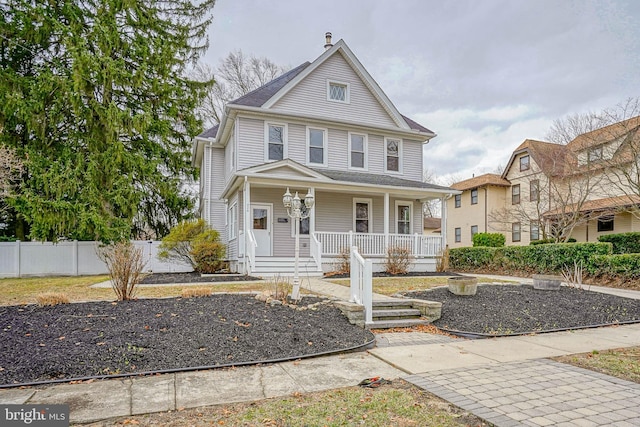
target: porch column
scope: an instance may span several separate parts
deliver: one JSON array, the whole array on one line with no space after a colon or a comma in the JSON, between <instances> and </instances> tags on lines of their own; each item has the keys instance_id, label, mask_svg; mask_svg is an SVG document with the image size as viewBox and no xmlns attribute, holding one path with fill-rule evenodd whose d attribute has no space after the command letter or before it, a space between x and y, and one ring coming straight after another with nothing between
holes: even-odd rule
<instances>
[{"instance_id":1,"label":"porch column","mask_svg":"<svg viewBox=\"0 0 640 427\"><path fill-rule=\"evenodd\" d=\"M447 244L447 203L446 205L447 197L442 196L441 199L441 232L442 250L444 250Z\"/></svg>"},{"instance_id":2,"label":"porch column","mask_svg":"<svg viewBox=\"0 0 640 427\"><path fill-rule=\"evenodd\" d=\"M384 194L384 236L385 234L384 241L384 245L385 253L389 245L389 210L390 212L389 205L389 193L387 192L385 193Z\"/></svg>"},{"instance_id":3,"label":"porch column","mask_svg":"<svg viewBox=\"0 0 640 427\"><path fill-rule=\"evenodd\" d=\"M244 263L245 273L249 272L248 271L248 254L250 241L249 238L249 234L251 231L251 223L252 217L250 203L250 184L247 177L245 177L244 180L243 196L244 212L244 222L243 226L244 232L244 241L245 246L244 255Z\"/></svg>"}]
</instances>

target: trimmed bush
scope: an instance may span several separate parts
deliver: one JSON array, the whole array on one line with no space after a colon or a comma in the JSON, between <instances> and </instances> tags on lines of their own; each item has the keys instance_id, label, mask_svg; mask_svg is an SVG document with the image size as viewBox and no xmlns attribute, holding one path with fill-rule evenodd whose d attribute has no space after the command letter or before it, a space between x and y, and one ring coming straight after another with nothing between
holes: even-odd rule
<instances>
[{"instance_id":1,"label":"trimmed bush","mask_svg":"<svg viewBox=\"0 0 640 427\"><path fill-rule=\"evenodd\" d=\"M556 242L555 239L551 238L546 238L548 239L543 239L532 241L531 240L530 245L536 245L554 243L575 243L578 241L574 238L570 238L565 242Z\"/></svg>"},{"instance_id":2,"label":"trimmed bush","mask_svg":"<svg viewBox=\"0 0 640 427\"><path fill-rule=\"evenodd\" d=\"M202 243L204 245L197 251L204 253L200 256L203 263L214 262L213 257L215 253L221 254L216 260L220 260L225 257L226 249L220 241L219 233L215 230L210 228L202 218L195 221L184 221L175 226L166 237L163 238L158 255L159 259L169 259L188 264L196 271L200 271L198 262L194 255L194 248ZM210 242L217 243L223 247L221 249L216 245L205 245ZM204 265L203 268L210 268Z\"/></svg>"},{"instance_id":3,"label":"trimmed bush","mask_svg":"<svg viewBox=\"0 0 640 427\"><path fill-rule=\"evenodd\" d=\"M598 276L620 277L626 279L640 279L640 254L635 253L633 254L595 255L591 258L591 262L588 267L588 272L593 275Z\"/></svg>"},{"instance_id":4,"label":"trimmed bush","mask_svg":"<svg viewBox=\"0 0 640 427\"><path fill-rule=\"evenodd\" d=\"M613 246L613 254L623 254L640 253L640 232L628 232L630 233L625 233L602 235L597 239L601 242L610 242Z\"/></svg>"},{"instance_id":5,"label":"trimmed bush","mask_svg":"<svg viewBox=\"0 0 640 427\"><path fill-rule=\"evenodd\" d=\"M501 258L502 252L504 248L482 247L463 247L449 249L449 267L454 270L472 270L493 268L496 264L496 260Z\"/></svg>"},{"instance_id":6,"label":"trimmed bush","mask_svg":"<svg viewBox=\"0 0 640 427\"><path fill-rule=\"evenodd\" d=\"M498 233L476 233L473 237L473 247L501 247L505 246L505 235Z\"/></svg>"},{"instance_id":7,"label":"trimmed bush","mask_svg":"<svg viewBox=\"0 0 640 427\"><path fill-rule=\"evenodd\" d=\"M193 243L192 244L191 254L195 262L195 270L201 273L214 273L222 268L224 258L226 253L226 249L225 245L218 241L201 240ZM217 237L217 232L210 230L215 232Z\"/></svg>"}]
</instances>

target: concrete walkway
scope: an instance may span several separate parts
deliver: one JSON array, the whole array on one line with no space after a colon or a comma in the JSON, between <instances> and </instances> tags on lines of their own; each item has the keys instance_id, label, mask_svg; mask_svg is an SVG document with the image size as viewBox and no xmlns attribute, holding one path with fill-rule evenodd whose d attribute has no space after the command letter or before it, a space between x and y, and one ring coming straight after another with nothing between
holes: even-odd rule
<instances>
[{"instance_id":1,"label":"concrete walkway","mask_svg":"<svg viewBox=\"0 0 640 427\"><path fill-rule=\"evenodd\" d=\"M599 425L640 426L640 385L545 359L553 356L640 345L640 325L622 326L546 334L478 340L453 339L445 336L420 333L385 333L377 336L378 347L367 352L323 357L269 365L160 375L147 377L0 391L0 404L66 403L70 405L72 423L85 423L115 417L284 396L297 392L319 391L355 385L362 379L379 375L389 379L403 378L498 426L542 426L549 425L584 426ZM302 288L343 299L349 299L349 288L311 277L303 281ZM640 292L627 291L629 296L640 299Z\"/></svg>"}]
</instances>

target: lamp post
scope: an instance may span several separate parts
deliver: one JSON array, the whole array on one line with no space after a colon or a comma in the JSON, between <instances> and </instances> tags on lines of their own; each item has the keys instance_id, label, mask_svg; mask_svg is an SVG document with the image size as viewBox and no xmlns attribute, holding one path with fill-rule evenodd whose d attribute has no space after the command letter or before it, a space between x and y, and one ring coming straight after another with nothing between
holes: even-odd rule
<instances>
[{"instance_id":1,"label":"lamp post","mask_svg":"<svg viewBox=\"0 0 640 427\"><path fill-rule=\"evenodd\" d=\"M314 205L314 197L309 188L308 192L302 201L297 193L292 197L288 187L283 197L283 204L287 211L288 216L295 220L295 257L294 278L292 294L292 299L296 300L300 299L299 259L299 232L300 220L309 217L311 209ZM303 213L302 207L303 203L306 208Z\"/></svg>"}]
</instances>

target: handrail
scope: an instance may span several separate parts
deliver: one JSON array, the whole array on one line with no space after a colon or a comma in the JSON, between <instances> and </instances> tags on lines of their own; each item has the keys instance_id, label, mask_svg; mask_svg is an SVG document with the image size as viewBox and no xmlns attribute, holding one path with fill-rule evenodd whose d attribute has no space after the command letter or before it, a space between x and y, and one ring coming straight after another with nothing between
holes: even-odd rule
<instances>
[{"instance_id":1,"label":"handrail","mask_svg":"<svg viewBox=\"0 0 640 427\"><path fill-rule=\"evenodd\" d=\"M255 270L255 250L257 246L257 241L254 234L252 230L248 230L247 237L248 235L249 243L248 247L246 250L248 261L247 270L247 274L251 274L251 272Z\"/></svg>"},{"instance_id":2,"label":"handrail","mask_svg":"<svg viewBox=\"0 0 640 427\"><path fill-rule=\"evenodd\" d=\"M310 253L312 257L315 261L318 268L320 271L322 268L322 243L318 239L315 233L311 233L311 238Z\"/></svg>"},{"instance_id":3,"label":"handrail","mask_svg":"<svg viewBox=\"0 0 640 427\"><path fill-rule=\"evenodd\" d=\"M372 324L372 304L373 300L372 281L372 261L364 259L360 254L357 246L352 246L350 256L350 301L364 306L365 316L365 325Z\"/></svg>"}]
</instances>

